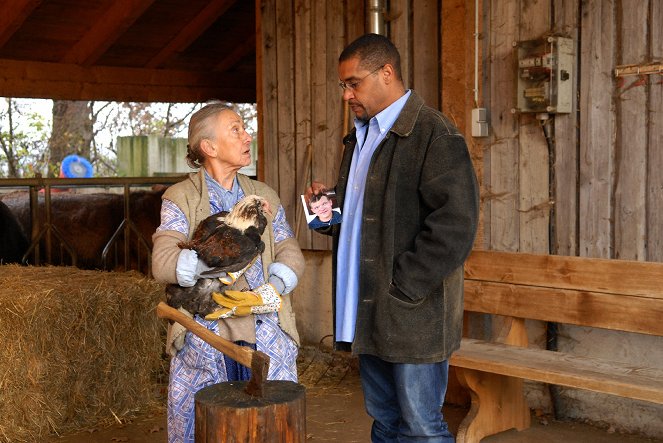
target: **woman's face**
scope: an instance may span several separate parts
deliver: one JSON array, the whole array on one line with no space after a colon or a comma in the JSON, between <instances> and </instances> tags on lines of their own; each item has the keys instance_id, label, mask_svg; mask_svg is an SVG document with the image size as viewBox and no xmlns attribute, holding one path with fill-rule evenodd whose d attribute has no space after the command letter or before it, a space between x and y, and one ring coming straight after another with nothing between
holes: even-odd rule
<instances>
[{"instance_id":1,"label":"woman's face","mask_svg":"<svg viewBox=\"0 0 663 443\"><path fill-rule=\"evenodd\" d=\"M247 166L251 163L251 145L252 137L245 130L243 121L233 110L224 110L217 115L214 122L213 131L215 135L214 140L210 140L215 148L216 158L226 166L238 169L242 167Z\"/></svg>"},{"instance_id":2,"label":"woman's face","mask_svg":"<svg viewBox=\"0 0 663 443\"><path fill-rule=\"evenodd\" d=\"M311 211L317 215L321 221L329 221L332 217L332 202L326 197L321 197L319 200L310 204Z\"/></svg>"}]
</instances>

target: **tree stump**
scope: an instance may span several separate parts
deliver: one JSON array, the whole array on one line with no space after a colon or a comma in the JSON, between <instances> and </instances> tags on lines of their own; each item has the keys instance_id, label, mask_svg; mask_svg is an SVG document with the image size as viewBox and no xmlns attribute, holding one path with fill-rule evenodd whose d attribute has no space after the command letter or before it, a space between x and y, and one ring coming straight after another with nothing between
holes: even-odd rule
<instances>
[{"instance_id":1,"label":"tree stump","mask_svg":"<svg viewBox=\"0 0 663 443\"><path fill-rule=\"evenodd\" d=\"M241 442L264 443L268 442L305 443L306 439L305 416L305 389L303 385L287 381L268 381L263 384L263 397L252 397L244 391L248 382L226 382L213 385L198 391L195 396L195 439L196 443Z\"/></svg>"}]
</instances>

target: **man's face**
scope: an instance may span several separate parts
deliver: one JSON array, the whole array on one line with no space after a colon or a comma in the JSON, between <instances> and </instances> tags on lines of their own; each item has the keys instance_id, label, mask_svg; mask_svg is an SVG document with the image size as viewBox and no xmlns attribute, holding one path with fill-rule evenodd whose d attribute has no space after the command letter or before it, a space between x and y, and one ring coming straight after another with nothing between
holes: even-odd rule
<instances>
[{"instance_id":1,"label":"man's face","mask_svg":"<svg viewBox=\"0 0 663 443\"><path fill-rule=\"evenodd\" d=\"M318 216L321 221L329 221L332 217L332 202L328 198L323 196L317 201L311 203L310 206L312 212Z\"/></svg>"},{"instance_id":2,"label":"man's face","mask_svg":"<svg viewBox=\"0 0 663 443\"><path fill-rule=\"evenodd\" d=\"M355 114L358 119L367 121L381 111L386 107L382 104L385 93L385 88L380 76L382 70L379 68L372 71L359 66L361 60L357 57L353 57L339 63L338 71L340 81L345 83L346 87L343 91L343 99L348 102L351 109Z\"/></svg>"}]
</instances>

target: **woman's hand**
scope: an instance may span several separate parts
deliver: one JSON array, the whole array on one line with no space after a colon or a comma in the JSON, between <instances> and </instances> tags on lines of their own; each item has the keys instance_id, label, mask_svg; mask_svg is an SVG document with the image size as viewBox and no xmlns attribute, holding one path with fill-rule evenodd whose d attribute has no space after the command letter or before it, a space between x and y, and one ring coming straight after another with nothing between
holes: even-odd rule
<instances>
[{"instance_id":1,"label":"woman's hand","mask_svg":"<svg viewBox=\"0 0 663 443\"><path fill-rule=\"evenodd\" d=\"M182 249L178 257L176 272L178 284L183 287L191 287L195 285L198 279L203 278L226 278L227 274L222 271L207 273L213 269L206 265L203 261L198 258L196 251L189 249Z\"/></svg>"},{"instance_id":2,"label":"woman's hand","mask_svg":"<svg viewBox=\"0 0 663 443\"><path fill-rule=\"evenodd\" d=\"M297 276L293 270L283 263L277 262L272 262L268 268L268 282L272 284L275 289L281 294L288 294L297 286L298 282Z\"/></svg>"}]
</instances>

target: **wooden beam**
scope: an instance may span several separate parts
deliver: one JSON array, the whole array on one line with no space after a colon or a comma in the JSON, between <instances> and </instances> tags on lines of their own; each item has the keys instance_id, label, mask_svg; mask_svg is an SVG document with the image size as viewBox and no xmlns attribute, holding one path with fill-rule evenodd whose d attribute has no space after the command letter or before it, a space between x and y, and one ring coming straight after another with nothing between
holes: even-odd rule
<instances>
[{"instance_id":1,"label":"wooden beam","mask_svg":"<svg viewBox=\"0 0 663 443\"><path fill-rule=\"evenodd\" d=\"M336 48L327 50L327 36L331 31L333 23L327 20L327 3L311 1L311 35L310 78L311 114L311 180L315 180L332 186L335 181L331 180L331 174L336 172L333 163L328 163L330 158L338 153L339 148L330 141L327 132L327 128L333 118L333 112L328 105L327 85L339 75L329 78L327 65L332 57L337 57ZM310 248L326 250L330 249L330 241L328 236L312 232ZM332 66L336 68L337 62ZM328 152L329 148L333 152Z\"/></svg>"},{"instance_id":2,"label":"wooden beam","mask_svg":"<svg viewBox=\"0 0 663 443\"><path fill-rule=\"evenodd\" d=\"M579 257L544 255L474 250L465 264L465 279L565 289L572 289L606 293L618 293L637 296L645 296L663 299L663 288L660 283L663 272L663 264L651 262L639 262L611 259L588 259Z\"/></svg>"},{"instance_id":3,"label":"wooden beam","mask_svg":"<svg viewBox=\"0 0 663 443\"><path fill-rule=\"evenodd\" d=\"M411 9L412 15L411 27L412 50L410 54L412 70L410 74L411 85L425 102L429 106L435 109L440 109L439 98L440 85L439 80L440 63L439 36L439 23L440 17L438 8L440 2L429 0L421 0Z\"/></svg>"},{"instance_id":4,"label":"wooden beam","mask_svg":"<svg viewBox=\"0 0 663 443\"><path fill-rule=\"evenodd\" d=\"M615 294L563 289L465 280L464 307L466 311L477 312L561 323L654 335L663 335L663 324L660 320L663 316L663 298L658 298L654 295L633 296L622 294Z\"/></svg>"},{"instance_id":5,"label":"wooden beam","mask_svg":"<svg viewBox=\"0 0 663 443\"><path fill-rule=\"evenodd\" d=\"M647 118L649 122L648 133L648 156L646 169L648 225L647 230L647 260L663 262L663 230L659 228L663 225L663 206L659 203L663 201L663 176L660 172L660 165L663 165L663 149L660 149L661 134L663 134L663 86L652 84L649 88L649 106ZM663 60L663 28L659 25L650 27L650 56L654 59ZM663 2L654 2L651 5L652 10L651 15L653 23L663 23Z\"/></svg>"},{"instance_id":6,"label":"wooden beam","mask_svg":"<svg viewBox=\"0 0 663 443\"><path fill-rule=\"evenodd\" d=\"M255 102L255 80L244 74L238 74L155 69L105 67L83 67L71 64L17 61L0 59L0 96L62 99L75 100L96 100L186 102L200 102L212 99L216 99L234 102Z\"/></svg>"},{"instance_id":7,"label":"wooden beam","mask_svg":"<svg viewBox=\"0 0 663 443\"><path fill-rule=\"evenodd\" d=\"M488 81L488 86L485 91L491 99L482 106L491 110L491 137L487 142L490 148L485 150L485 161L484 188L487 192L483 200L489 203L483 208L488 212L484 218L484 234L487 238L490 249L513 251L517 251L519 246L520 220L518 209L519 192L518 177L519 148L518 137L518 116L511 113L513 99L516 95L513 80L514 53L512 43L518 40L519 16L519 2L489 0L486 18L490 30L499 29L499 32L489 32L487 36L489 40L487 52L485 56Z\"/></svg>"},{"instance_id":8,"label":"wooden beam","mask_svg":"<svg viewBox=\"0 0 663 443\"><path fill-rule=\"evenodd\" d=\"M614 213L614 179L616 175L614 160L617 151L622 148L616 142L616 109L617 94L606 94L605 91L614 90L612 70L616 63L615 56L618 38L614 17L615 1L601 1L599 2L583 2L579 52L580 91L579 108L579 161L578 218L579 254L583 256L609 258L613 257Z\"/></svg>"},{"instance_id":9,"label":"wooden beam","mask_svg":"<svg viewBox=\"0 0 663 443\"><path fill-rule=\"evenodd\" d=\"M69 51L62 59L62 63L66 63L81 64L87 66L94 64L103 54L144 12L155 0L128 0L123 2L113 2L104 15L91 26L89 30Z\"/></svg>"},{"instance_id":10,"label":"wooden beam","mask_svg":"<svg viewBox=\"0 0 663 443\"><path fill-rule=\"evenodd\" d=\"M624 363L547 351L482 342L474 339L463 339L460 350L451 357L450 364L456 366L547 383L590 390L658 403L663 403L663 392L661 388L662 369L651 368Z\"/></svg>"},{"instance_id":11,"label":"wooden beam","mask_svg":"<svg viewBox=\"0 0 663 443\"><path fill-rule=\"evenodd\" d=\"M577 128L579 124L578 101L578 63L574 63L571 75L573 87L572 113L566 114L555 114L552 137L554 141L554 175L550 178L554 187L554 195L553 218L554 233L551 239L552 247L549 253L564 255L578 255L578 172L579 163L578 152L579 141ZM552 21L554 25L553 32L557 35L567 35L573 39L576 53L579 40L579 11L581 0L553 0L552 7L554 11L554 17Z\"/></svg>"},{"instance_id":12,"label":"wooden beam","mask_svg":"<svg viewBox=\"0 0 663 443\"><path fill-rule=\"evenodd\" d=\"M311 34L312 30L311 1L307 0L295 4L294 13L294 57L293 61L294 69L294 110L295 132L295 173L293 179L295 183L295 189L300 193L309 186L311 179L312 150L311 135L312 100L311 91L311 51L312 41ZM295 233L301 248L311 249L312 230L308 228L304 207L300 204L296 206L294 224L290 221Z\"/></svg>"},{"instance_id":13,"label":"wooden beam","mask_svg":"<svg viewBox=\"0 0 663 443\"><path fill-rule=\"evenodd\" d=\"M259 148L258 179L265 182L274 188L278 188L278 109L277 90L278 82L275 74L277 69L277 58L276 35L277 30L276 15L276 0L256 0L257 22L260 31L257 44L261 61L257 68L260 72L261 90L259 112L259 132L262 142Z\"/></svg>"},{"instance_id":14,"label":"wooden beam","mask_svg":"<svg viewBox=\"0 0 663 443\"><path fill-rule=\"evenodd\" d=\"M615 101L617 145L614 156L615 179L612 185L614 190L614 206L613 231L614 257L629 260L645 260L647 256L648 233L647 228L647 181L643 177L647 171L648 151L648 127L651 121L643 116L653 117L650 113L651 106L648 100L648 90L644 87L617 89L619 99ZM641 23L656 23L648 20L649 8L640 0L624 0L617 3L618 15L622 16L615 31L616 38L619 43L616 59L621 62L647 59L649 51L648 41L651 30L642 27Z\"/></svg>"},{"instance_id":15,"label":"wooden beam","mask_svg":"<svg viewBox=\"0 0 663 443\"><path fill-rule=\"evenodd\" d=\"M263 36L263 23L262 0L255 0L256 22L256 33L257 38L256 51L256 102L258 131L257 132L258 156L259 160L264 158L265 133L265 120L264 116L267 111L265 104L265 87L264 83L265 60L263 47L265 43ZM264 162L257 162L257 170L256 172L258 180L264 181Z\"/></svg>"},{"instance_id":16,"label":"wooden beam","mask_svg":"<svg viewBox=\"0 0 663 443\"><path fill-rule=\"evenodd\" d=\"M193 42L213 23L234 4L236 0L211 0L206 7L201 10L199 14L189 21L186 25L160 52L147 63L146 68L155 68L160 66L177 52L181 52L185 49Z\"/></svg>"},{"instance_id":17,"label":"wooden beam","mask_svg":"<svg viewBox=\"0 0 663 443\"><path fill-rule=\"evenodd\" d=\"M0 47L4 46L18 29L30 14L41 2L41 0L4 0L2 8L2 14L0 14Z\"/></svg>"},{"instance_id":18,"label":"wooden beam","mask_svg":"<svg viewBox=\"0 0 663 443\"><path fill-rule=\"evenodd\" d=\"M241 44L237 46L224 58L214 67L214 71L220 72L224 72L229 70L236 64L249 54L256 49L256 38L255 34L250 34Z\"/></svg>"},{"instance_id":19,"label":"wooden beam","mask_svg":"<svg viewBox=\"0 0 663 443\"><path fill-rule=\"evenodd\" d=\"M295 153L295 94L292 85L295 73L294 66L294 40L293 5L291 0L276 0L276 39L277 59L275 75L278 83L276 91L277 103L278 128L277 141L278 168L275 172L275 179L271 183L278 183L278 194L287 216L287 220L294 220L299 201L299 194L303 191L295 189L295 181L292 176L301 172L296 170Z\"/></svg>"}]
</instances>

